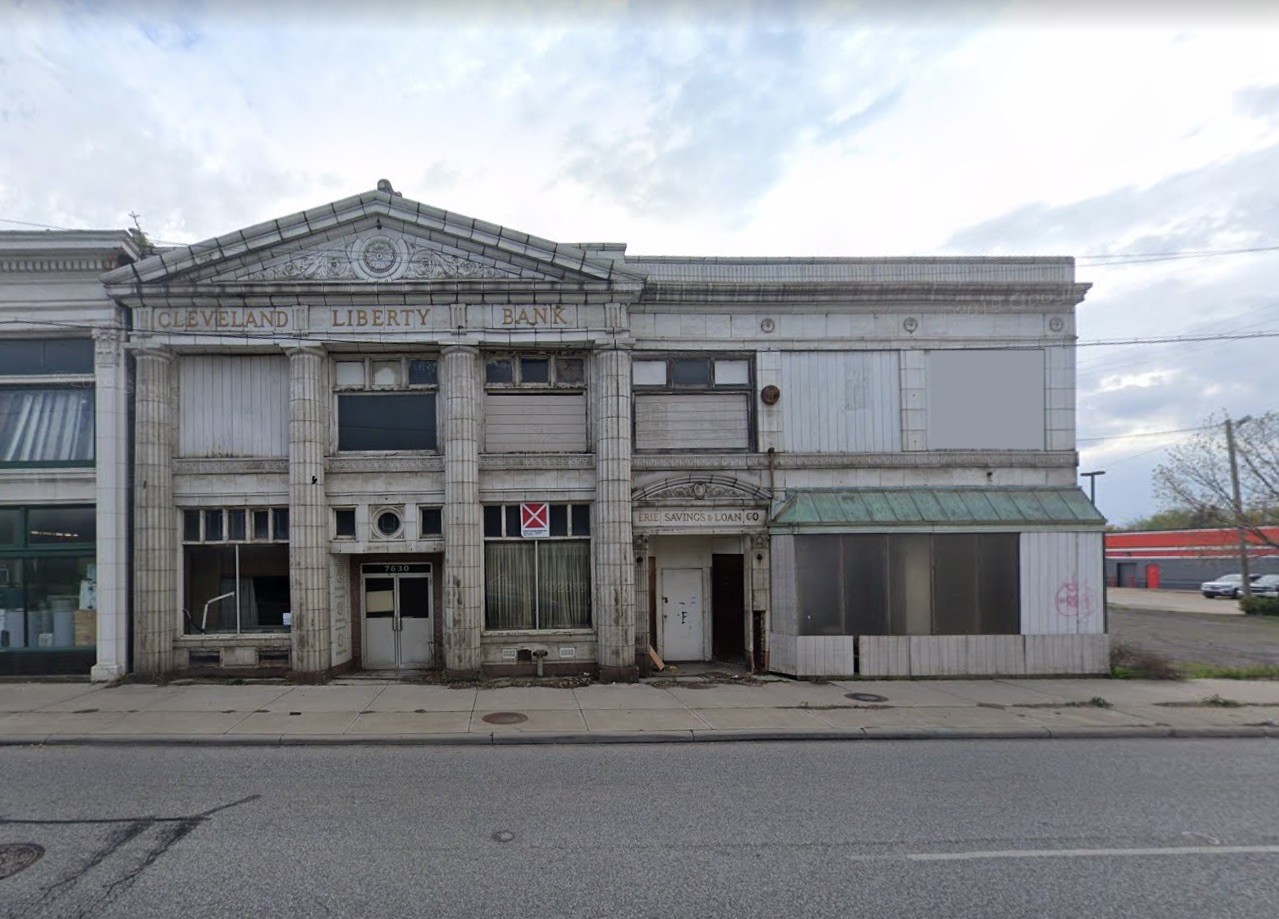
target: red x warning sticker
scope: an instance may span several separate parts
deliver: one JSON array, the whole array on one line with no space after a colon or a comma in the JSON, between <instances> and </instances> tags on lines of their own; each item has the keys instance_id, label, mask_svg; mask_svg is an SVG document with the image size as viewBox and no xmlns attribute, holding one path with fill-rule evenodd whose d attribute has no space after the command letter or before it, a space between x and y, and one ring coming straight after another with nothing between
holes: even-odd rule
<instances>
[{"instance_id":1,"label":"red x warning sticker","mask_svg":"<svg viewBox=\"0 0 1279 919\"><path fill-rule=\"evenodd\" d=\"M522 503L520 507L521 536L525 538L544 538L549 536L549 505L545 503Z\"/></svg>"}]
</instances>

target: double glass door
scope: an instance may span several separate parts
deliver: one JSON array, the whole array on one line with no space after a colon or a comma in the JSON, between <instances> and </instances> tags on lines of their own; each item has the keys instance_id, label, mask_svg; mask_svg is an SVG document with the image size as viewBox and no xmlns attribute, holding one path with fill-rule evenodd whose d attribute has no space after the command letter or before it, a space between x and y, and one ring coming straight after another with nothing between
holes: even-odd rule
<instances>
[{"instance_id":1,"label":"double glass door","mask_svg":"<svg viewBox=\"0 0 1279 919\"><path fill-rule=\"evenodd\" d=\"M363 600L363 626L362 661L365 669L408 669L431 667L434 663L434 630L432 618L432 579L431 565L422 563L370 563L361 565Z\"/></svg>"}]
</instances>

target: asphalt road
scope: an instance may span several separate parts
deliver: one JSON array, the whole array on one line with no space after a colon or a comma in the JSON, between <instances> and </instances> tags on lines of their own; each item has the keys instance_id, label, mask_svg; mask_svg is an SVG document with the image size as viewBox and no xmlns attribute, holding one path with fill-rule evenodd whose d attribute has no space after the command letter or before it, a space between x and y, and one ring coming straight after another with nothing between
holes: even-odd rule
<instances>
[{"instance_id":1,"label":"asphalt road","mask_svg":"<svg viewBox=\"0 0 1279 919\"><path fill-rule=\"evenodd\" d=\"M29 919L44 917L401 916L730 917L823 916L926 917L1251 917L1272 915L1279 900L1279 748L1273 740L1054 741L1050 740L483 748L12 748L0 750L0 843L34 842L46 848L44 859L0 882L0 915Z\"/></svg>"}]
</instances>

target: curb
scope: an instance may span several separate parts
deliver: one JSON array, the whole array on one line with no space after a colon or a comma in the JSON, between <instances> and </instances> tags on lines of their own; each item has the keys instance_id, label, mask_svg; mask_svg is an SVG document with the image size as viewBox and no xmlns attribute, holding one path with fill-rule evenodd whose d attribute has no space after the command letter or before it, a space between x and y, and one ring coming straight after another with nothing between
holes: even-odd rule
<instances>
[{"instance_id":1,"label":"curb","mask_svg":"<svg viewBox=\"0 0 1279 919\"><path fill-rule=\"evenodd\" d=\"M519 746L762 742L937 740L1042 740L1279 738L1279 727L1247 725L1231 726L1174 727L1156 726L985 729L981 728L925 727L897 728L878 727L822 731L800 730L700 730L643 732L543 733L499 732L419 735L403 734L334 735L280 734L242 735L215 734L111 735L36 735L0 737L0 747L55 746L129 747L134 746L245 747L486 746Z\"/></svg>"}]
</instances>

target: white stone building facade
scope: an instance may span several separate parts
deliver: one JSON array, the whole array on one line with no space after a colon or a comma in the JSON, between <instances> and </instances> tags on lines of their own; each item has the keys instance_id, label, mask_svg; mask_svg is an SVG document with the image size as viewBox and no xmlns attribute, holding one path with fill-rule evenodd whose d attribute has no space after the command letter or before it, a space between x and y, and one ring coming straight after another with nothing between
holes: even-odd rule
<instances>
[{"instance_id":1,"label":"white stone building facade","mask_svg":"<svg viewBox=\"0 0 1279 919\"><path fill-rule=\"evenodd\" d=\"M1074 310L1085 294L1069 258L723 259L630 256L620 244L559 244L404 199L383 182L378 190L128 264L104 275L106 293L131 320L126 348L134 363L132 669L149 675L214 668L282 669L319 678L348 669L595 673L604 679L634 679L653 660L717 660L794 675L896 675L1105 672L1101 518L1077 489L1074 433Z\"/></svg>"},{"instance_id":2,"label":"white stone building facade","mask_svg":"<svg viewBox=\"0 0 1279 919\"><path fill-rule=\"evenodd\" d=\"M139 238L126 231L0 232L0 675L90 674L97 680L111 680L128 672L129 552L129 368L124 346L127 312L108 297L99 279L104 272L140 257Z\"/></svg>"}]
</instances>

